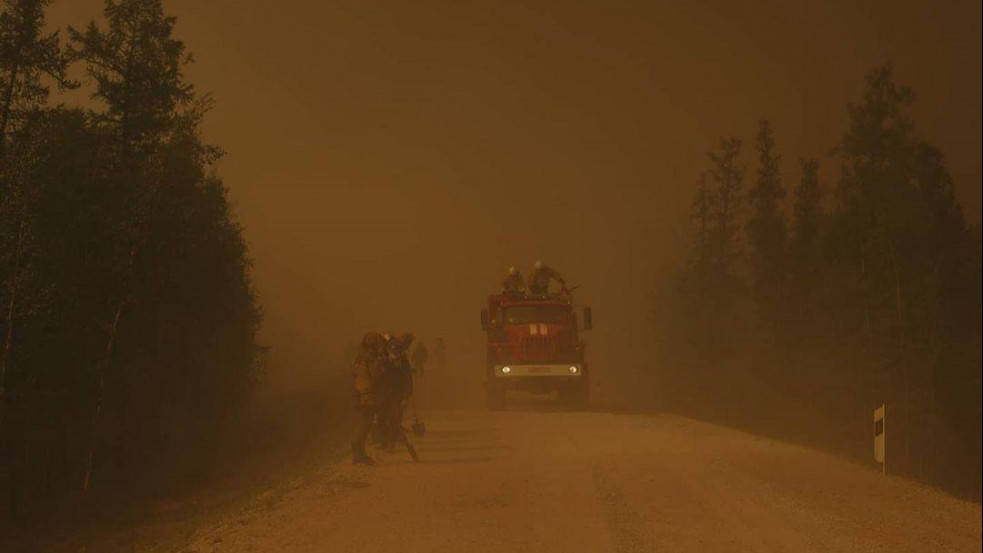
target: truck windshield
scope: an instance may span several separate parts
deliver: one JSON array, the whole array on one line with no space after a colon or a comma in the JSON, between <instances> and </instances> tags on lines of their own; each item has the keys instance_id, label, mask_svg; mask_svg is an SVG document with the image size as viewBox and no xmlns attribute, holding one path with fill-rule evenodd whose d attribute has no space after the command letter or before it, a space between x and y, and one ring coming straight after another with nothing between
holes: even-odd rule
<instances>
[{"instance_id":1,"label":"truck windshield","mask_svg":"<svg viewBox=\"0 0 983 553\"><path fill-rule=\"evenodd\" d=\"M563 323L568 321L569 313L567 308L563 306L548 305L544 306L515 306L506 308L504 312L504 324L552 323Z\"/></svg>"}]
</instances>

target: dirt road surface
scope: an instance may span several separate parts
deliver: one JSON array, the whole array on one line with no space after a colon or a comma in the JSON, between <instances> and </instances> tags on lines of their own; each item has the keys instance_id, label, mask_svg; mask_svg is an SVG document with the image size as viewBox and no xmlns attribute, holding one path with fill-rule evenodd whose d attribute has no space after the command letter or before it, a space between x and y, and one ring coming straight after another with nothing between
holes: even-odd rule
<instances>
[{"instance_id":1,"label":"dirt road surface","mask_svg":"<svg viewBox=\"0 0 983 553\"><path fill-rule=\"evenodd\" d=\"M939 552L981 551L981 510L978 506L821 452L675 416L526 410L492 413L475 410L429 412L426 437L415 440L422 462L414 464L404 450L376 452L376 467L354 467L343 461L324 466L279 491L266 493L249 507L214 526L201 529L182 553L447 552L748 552Z\"/></svg>"}]
</instances>

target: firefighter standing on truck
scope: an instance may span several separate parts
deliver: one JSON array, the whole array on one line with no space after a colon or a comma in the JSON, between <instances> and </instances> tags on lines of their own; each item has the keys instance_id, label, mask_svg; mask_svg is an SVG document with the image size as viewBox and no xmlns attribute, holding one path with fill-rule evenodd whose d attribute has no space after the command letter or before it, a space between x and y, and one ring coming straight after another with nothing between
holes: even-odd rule
<instances>
[{"instance_id":1,"label":"firefighter standing on truck","mask_svg":"<svg viewBox=\"0 0 983 553\"><path fill-rule=\"evenodd\" d=\"M351 444L352 456L352 463L372 465L374 461L366 452L365 442L371 430L373 420L386 404L386 395L384 391L386 367L385 360L385 339L377 332L369 332L363 337L361 350L353 366L353 381L355 400L354 427Z\"/></svg>"},{"instance_id":2,"label":"firefighter standing on truck","mask_svg":"<svg viewBox=\"0 0 983 553\"><path fill-rule=\"evenodd\" d=\"M562 285L565 285L565 281L559 273L541 261L536 261L532 272L529 277L528 282L530 292L535 295L543 295L548 294L550 281L555 280Z\"/></svg>"},{"instance_id":3,"label":"firefighter standing on truck","mask_svg":"<svg viewBox=\"0 0 983 553\"><path fill-rule=\"evenodd\" d=\"M516 268L513 266L508 269L501 282L502 293L505 295L515 297L520 297L524 295L526 291L526 285L522 276Z\"/></svg>"}]
</instances>

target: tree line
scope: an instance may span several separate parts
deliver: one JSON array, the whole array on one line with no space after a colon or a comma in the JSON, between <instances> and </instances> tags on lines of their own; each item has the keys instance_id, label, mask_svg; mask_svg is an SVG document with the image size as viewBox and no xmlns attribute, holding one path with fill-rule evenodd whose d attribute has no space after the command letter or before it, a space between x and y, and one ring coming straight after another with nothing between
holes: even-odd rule
<instances>
[{"instance_id":1,"label":"tree line","mask_svg":"<svg viewBox=\"0 0 983 553\"><path fill-rule=\"evenodd\" d=\"M173 33L176 20L164 13L160 0L106 0L102 20L60 32L46 29L45 12L51 0L1 0L0 10L0 467L9 507L0 512L15 513L21 507L93 493L103 487L128 487L151 481L156 473L188 478L202 466L200 454L242 407L260 374L261 349L255 340L261 316L249 274L250 261L241 228L231 211L225 186L214 169L222 150L201 140L200 126L212 103L207 94L199 94L183 74L192 57ZM52 91L80 88L90 91L91 101L86 107L68 107L51 102Z\"/></svg>"},{"instance_id":2,"label":"tree line","mask_svg":"<svg viewBox=\"0 0 983 553\"><path fill-rule=\"evenodd\" d=\"M769 121L761 121L751 146L756 162L751 174L743 161L744 142L736 137L724 138L708 156L708 168L700 175L693 199L684 258L659 285L655 317L662 362L675 386L707 399L754 409L774 409L775 403L754 404L754 399L737 397L746 389L762 397L784 397L783 409L806 412L827 435L818 440L869 460L873 409L883 403L888 407L887 469L979 500L981 467L981 228L967 223L954 196L953 183L940 150L918 136L909 114L915 93L896 82L890 64L868 73L863 98L847 107L850 125L832 151L839 164L838 178L831 185L820 181L818 160L801 159L796 182L790 186L781 169L779 146ZM754 385L734 386L739 379Z\"/></svg>"}]
</instances>

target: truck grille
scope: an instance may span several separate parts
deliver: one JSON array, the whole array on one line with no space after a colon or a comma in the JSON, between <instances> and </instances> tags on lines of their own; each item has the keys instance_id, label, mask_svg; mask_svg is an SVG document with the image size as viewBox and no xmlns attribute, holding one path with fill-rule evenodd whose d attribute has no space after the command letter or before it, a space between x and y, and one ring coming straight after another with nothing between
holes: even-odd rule
<instances>
[{"instance_id":1,"label":"truck grille","mask_svg":"<svg viewBox=\"0 0 983 553\"><path fill-rule=\"evenodd\" d=\"M520 345L523 357L530 360L548 360L555 359L558 352L556 338L545 336L530 336L522 338Z\"/></svg>"}]
</instances>

